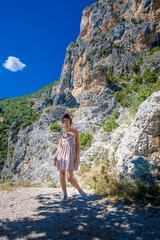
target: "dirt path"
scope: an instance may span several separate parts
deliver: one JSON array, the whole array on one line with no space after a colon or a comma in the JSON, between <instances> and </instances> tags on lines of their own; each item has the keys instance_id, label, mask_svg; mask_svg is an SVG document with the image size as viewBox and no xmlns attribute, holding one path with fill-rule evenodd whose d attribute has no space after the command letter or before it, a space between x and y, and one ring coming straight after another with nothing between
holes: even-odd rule
<instances>
[{"instance_id":1,"label":"dirt path","mask_svg":"<svg viewBox=\"0 0 160 240\"><path fill-rule=\"evenodd\" d=\"M132 207L126 207L119 203L105 202L102 201L100 196L93 194L90 190L85 190L89 196L86 201L80 198L78 191L74 188L67 188L70 201L67 203L61 203L62 197L63 197L61 189L42 187L26 188L22 187L11 191L5 190L0 192L0 240L13 239L25 239L29 240L34 239L81 239L90 239L94 240L103 239L121 240L128 239L140 240L144 239L155 240L160 240L160 209L148 208L140 210L135 209Z\"/></svg>"}]
</instances>

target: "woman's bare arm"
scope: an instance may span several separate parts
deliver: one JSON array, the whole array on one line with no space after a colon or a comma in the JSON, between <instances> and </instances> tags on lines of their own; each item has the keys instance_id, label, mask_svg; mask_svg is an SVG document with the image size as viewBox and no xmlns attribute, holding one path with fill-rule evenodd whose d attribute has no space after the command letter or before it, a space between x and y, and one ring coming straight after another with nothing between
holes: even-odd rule
<instances>
[{"instance_id":1,"label":"woman's bare arm","mask_svg":"<svg viewBox=\"0 0 160 240\"><path fill-rule=\"evenodd\" d=\"M80 163L80 142L79 133L77 129L76 132L76 162L79 163Z\"/></svg>"},{"instance_id":2,"label":"woman's bare arm","mask_svg":"<svg viewBox=\"0 0 160 240\"><path fill-rule=\"evenodd\" d=\"M56 153L56 158L58 155L61 147L62 141L62 133L61 131L59 143Z\"/></svg>"}]
</instances>

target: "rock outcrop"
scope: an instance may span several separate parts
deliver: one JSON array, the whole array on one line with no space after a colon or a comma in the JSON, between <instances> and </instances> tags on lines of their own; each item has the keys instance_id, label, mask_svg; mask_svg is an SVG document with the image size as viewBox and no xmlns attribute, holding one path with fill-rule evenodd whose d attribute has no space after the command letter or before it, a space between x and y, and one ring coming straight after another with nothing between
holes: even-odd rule
<instances>
[{"instance_id":1,"label":"rock outcrop","mask_svg":"<svg viewBox=\"0 0 160 240\"><path fill-rule=\"evenodd\" d=\"M153 181L153 179L160 179L160 91L154 93L149 97L141 104L133 122L131 124L126 132L123 137L119 145L115 155L115 159L117 163L116 166L116 171L119 178L123 178L149 181Z\"/></svg>"}]
</instances>

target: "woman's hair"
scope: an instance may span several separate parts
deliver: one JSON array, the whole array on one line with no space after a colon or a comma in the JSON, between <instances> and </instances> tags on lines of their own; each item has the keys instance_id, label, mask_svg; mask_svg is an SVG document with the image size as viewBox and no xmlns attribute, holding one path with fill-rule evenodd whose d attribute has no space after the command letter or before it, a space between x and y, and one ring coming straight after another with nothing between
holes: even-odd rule
<instances>
[{"instance_id":1,"label":"woman's hair","mask_svg":"<svg viewBox=\"0 0 160 240\"><path fill-rule=\"evenodd\" d=\"M64 113L61 119L61 121L65 118L66 118L70 119L70 125L72 125L73 121L72 123L72 119L69 113L65 113L65 115Z\"/></svg>"}]
</instances>

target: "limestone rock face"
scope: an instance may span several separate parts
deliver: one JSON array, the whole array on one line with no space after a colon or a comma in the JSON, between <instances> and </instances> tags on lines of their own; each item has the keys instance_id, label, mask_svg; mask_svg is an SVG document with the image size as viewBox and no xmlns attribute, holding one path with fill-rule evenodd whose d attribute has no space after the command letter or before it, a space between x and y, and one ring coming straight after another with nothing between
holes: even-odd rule
<instances>
[{"instance_id":1,"label":"limestone rock face","mask_svg":"<svg viewBox=\"0 0 160 240\"><path fill-rule=\"evenodd\" d=\"M125 177L131 179L143 179L150 178L147 180L151 180L159 171L160 174L160 91L154 93L149 97L141 104L137 113L134 120L124 135L119 145L115 155L115 159L117 162L116 168L119 177Z\"/></svg>"},{"instance_id":2,"label":"limestone rock face","mask_svg":"<svg viewBox=\"0 0 160 240\"><path fill-rule=\"evenodd\" d=\"M111 71L117 78L122 73L126 73L131 67L141 56L146 55L149 50L155 46L160 46L160 15L159 0L120 0L116 1L104 0L99 0L99 1L89 5L83 10L80 26L80 32L77 38L74 42L70 43L66 50L66 54L62 68L59 84L56 89L56 94L60 93L64 93L67 88L71 89L72 95L76 98L78 103L80 103L80 97L83 92L83 101L82 106L93 106L93 102L88 103L88 95L94 94L98 95L103 92L104 86L108 87L107 76L98 72L96 68L100 66L106 68L106 72ZM158 72L160 66L154 66ZM98 106L98 102L94 102L94 106Z\"/></svg>"}]
</instances>

